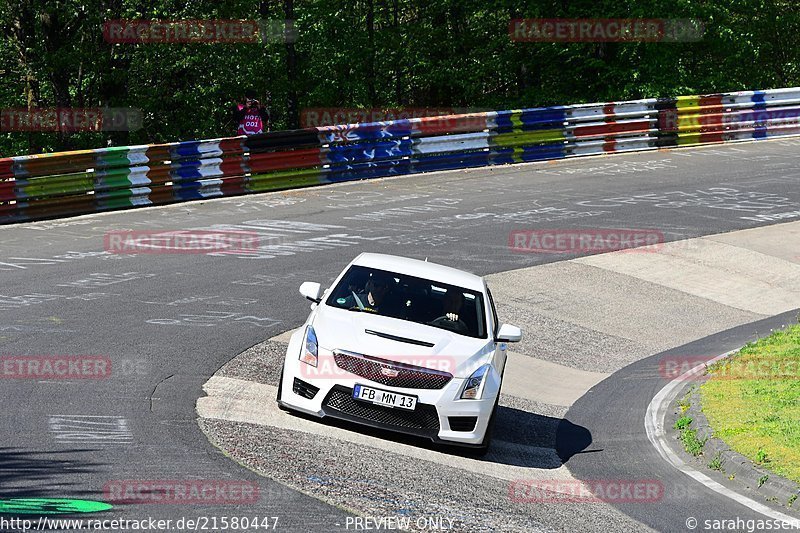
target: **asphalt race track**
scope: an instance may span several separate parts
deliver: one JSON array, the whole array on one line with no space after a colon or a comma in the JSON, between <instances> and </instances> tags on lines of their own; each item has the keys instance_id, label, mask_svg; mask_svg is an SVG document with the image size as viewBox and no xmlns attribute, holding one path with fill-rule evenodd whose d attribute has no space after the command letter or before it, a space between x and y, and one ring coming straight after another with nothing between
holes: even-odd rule
<instances>
[{"instance_id":1,"label":"asphalt race track","mask_svg":"<svg viewBox=\"0 0 800 533\"><path fill-rule=\"evenodd\" d=\"M236 355L302 323L309 309L296 290L303 280L327 283L359 252L370 251L422 258L485 275L573 259L577 254L520 254L509 250L509 232L520 228L652 228L672 241L776 224L800 218L798 141L792 139L436 173L0 227L0 355L96 355L110 358L113 371L105 380L2 379L2 450L0 454L0 498L37 497L104 499L104 487L119 480L238 480L259 484L256 503L116 504L106 517L172 519L223 516L278 517L277 529L284 531L328 531L345 528L349 506L333 506L242 467L210 443L197 423L196 405L209 378ZM599 531L634 524L662 531L684 531L687 513L752 517L751 512L685 479L642 443L644 409L665 381L637 376L654 361L648 352L625 360L634 364L612 374L569 408L541 414L542 423L558 426L559 449L566 469L579 479L652 478L687 488L684 496L651 506L620 505L611 510L598 510L593 523ZM258 232L261 246L257 253L122 255L104 252L104 235L111 230L179 230L226 229ZM693 349L721 353L791 320L791 313L772 319L743 313L736 317L737 328L704 339ZM573 532L578 514L582 524L592 524L593 506L558 504L533 512L537 528ZM409 470L416 483L426 484L425 470L411 468L415 459L409 459ZM587 371L607 374L623 366L598 363ZM346 456L330 467L348 476ZM568 430L572 427L585 431L578 440ZM557 362L574 367L565 354Z\"/></svg>"},{"instance_id":2,"label":"asphalt race track","mask_svg":"<svg viewBox=\"0 0 800 533\"><path fill-rule=\"evenodd\" d=\"M700 520L750 520L767 519L745 506L721 497L709 489L691 480L661 459L655 449L648 440L642 423L648 403L665 384L658 371L659 361L673 354L719 354L736 349L756 338L768 335L771 331L796 322L797 312L793 311L769 319L737 327L646 359L625 368L594 388L574 405L564 417L577 426L585 425L592 428L592 444L571 458L569 465L570 470L578 479L658 479L665 487L663 505L643 505L635 502L618 505L622 512L660 531L686 531L685 521L690 517ZM716 473L713 480L742 492L742 487L738 486L721 473ZM570 434L568 430L557 437L569 451ZM750 492L749 497L761 500ZM715 474L707 469L705 474Z\"/></svg>"}]
</instances>

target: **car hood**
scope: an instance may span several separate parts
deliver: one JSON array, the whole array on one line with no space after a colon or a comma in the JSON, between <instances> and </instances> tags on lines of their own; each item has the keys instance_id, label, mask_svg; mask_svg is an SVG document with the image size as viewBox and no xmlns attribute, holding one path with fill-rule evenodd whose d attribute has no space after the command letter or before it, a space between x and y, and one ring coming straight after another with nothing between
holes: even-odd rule
<instances>
[{"instance_id":1,"label":"car hood","mask_svg":"<svg viewBox=\"0 0 800 533\"><path fill-rule=\"evenodd\" d=\"M312 323L321 349L329 351L342 350L423 367L447 371L457 377L467 377L484 362L493 350L490 340L471 338L434 327L368 313L343 310L321 305Z\"/></svg>"}]
</instances>

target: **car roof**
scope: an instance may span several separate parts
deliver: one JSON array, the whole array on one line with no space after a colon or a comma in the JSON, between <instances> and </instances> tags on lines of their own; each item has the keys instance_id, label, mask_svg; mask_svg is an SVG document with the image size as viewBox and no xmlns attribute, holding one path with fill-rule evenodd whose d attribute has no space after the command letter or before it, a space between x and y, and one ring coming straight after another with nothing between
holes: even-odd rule
<instances>
[{"instance_id":1,"label":"car roof","mask_svg":"<svg viewBox=\"0 0 800 533\"><path fill-rule=\"evenodd\" d=\"M482 278L473 274L447 266L420 260L386 254L368 253L362 253L353 260L352 264L355 265L404 274L480 292L484 292L484 284Z\"/></svg>"}]
</instances>

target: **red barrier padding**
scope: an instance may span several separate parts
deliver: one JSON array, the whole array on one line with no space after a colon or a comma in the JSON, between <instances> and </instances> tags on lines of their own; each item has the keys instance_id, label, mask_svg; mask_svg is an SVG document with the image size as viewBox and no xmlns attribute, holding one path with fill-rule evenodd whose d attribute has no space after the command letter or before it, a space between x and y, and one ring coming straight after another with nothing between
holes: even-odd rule
<instances>
[{"instance_id":1,"label":"red barrier padding","mask_svg":"<svg viewBox=\"0 0 800 533\"><path fill-rule=\"evenodd\" d=\"M250 172L254 173L295 168L303 168L319 166L321 163L321 151L318 147L309 149L301 149L283 152L272 152L255 154L251 154L245 163Z\"/></svg>"},{"instance_id":2,"label":"red barrier padding","mask_svg":"<svg viewBox=\"0 0 800 533\"><path fill-rule=\"evenodd\" d=\"M720 132L714 132L712 133L701 133L699 137L699 142L704 143L717 143L726 141L724 133Z\"/></svg>"},{"instance_id":3,"label":"red barrier padding","mask_svg":"<svg viewBox=\"0 0 800 533\"><path fill-rule=\"evenodd\" d=\"M24 212L24 209L18 204L10 204L0 203L0 223L10 223L31 220Z\"/></svg>"},{"instance_id":4,"label":"red barrier padding","mask_svg":"<svg viewBox=\"0 0 800 533\"><path fill-rule=\"evenodd\" d=\"M720 94L716 94L714 95L707 95L699 97L699 105L704 108L709 108L708 112L719 112L722 105L722 100L723 96Z\"/></svg>"},{"instance_id":5,"label":"red barrier padding","mask_svg":"<svg viewBox=\"0 0 800 533\"><path fill-rule=\"evenodd\" d=\"M152 185L163 185L172 181L171 167L169 165L157 164L150 166L146 174Z\"/></svg>"},{"instance_id":6,"label":"red barrier padding","mask_svg":"<svg viewBox=\"0 0 800 533\"><path fill-rule=\"evenodd\" d=\"M63 216L96 212L95 204L93 195L80 195L55 198L29 200L24 210L25 215L33 219Z\"/></svg>"},{"instance_id":7,"label":"red barrier padding","mask_svg":"<svg viewBox=\"0 0 800 533\"><path fill-rule=\"evenodd\" d=\"M641 121L619 122L608 122L603 124L577 127L572 130L575 137L593 137L626 133L647 133L650 129L654 129L654 125L648 120Z\"/></svg>"},{"instance_id":8,"label":"red barrier padding","mask_svg":"<svg viewBox=\"0 0 800 533\"><path fill-rule=\"evenodd\" d=\"M151 192L148 196L153 205L158 205L172 203L177 201L174 196L172 186L159 186L151 188Z\"/></svg>"},{"instance_id":9,"label":"red barrier padding","mask_svg":"<svg viewBox=\"0 0 800 533\"><path fill-rule=\"evenodd\" d=\"M14 188L16 184L14 180L5 180L0 182L0 201L8 201L16 199Z\"/></svg>"},{"instance_id":10,"label":"red barrier padding","mask_svg":"<svg viewBox=\"0 0 800 533\"><path fill-rule=\"evenodd\" d=\"M12 171L13 165L13 158L2 158L0 161L0 179L5 178L10 178L14 176L13 169Z\"/></svg>"},{"instance_id":11,"label":"red barrier padding","mask_svg":"<svg viewBox=\"0 0 800 533\"><path fill-rule=\"evenodd\" d=\"M223 192L224 196L241 195L245 194L248 192L245 188L245 178L244 175L227 178L223 178L220 190Z\"/></svg>"},{"instance_id":12,"label":"red barrier padding","mask_svg":"<svg viewBox=\"0 0 800 533\"><path fill-rule=\"evenodd\" d=\"M63 152L51 154L46 154L17 158L16 162L20 169L19 176L34 177L67 174L84 171L95 166L95 155L93 151L78 151L74 152Z\"/></svg>"},{"instance_id":13,"label":"red barrier padding","mask_svg":"<svg viewBox=\"0 0 800 533\"><path fill-rule=\"evenodd\" d=\"M240 137L235 137L233 138L228 138L222 139L219 143L220 149L226 154L241 154L245 152L244 145L244 138Z\"/></svg>"},{"instance_id":14,"label":"red barrier padding","mask_svg":"<svg viewBox=\"0 0 800 533\"><path fill-rule=\"evenodd\" d=\"M246 173L244 163L244 157L240 155L236 155L223 158L220 168L223 173L223 176L242 176Z\"/></svg>"},{"instance_id":15,"label":"red barrier padding","mask_svg":"<svg viewBox=\"0 0 800 533\"><path fill-rule=\"evenodd\" d=\"M170 145L161 144L159 145L154 145L148 146L146 153L146 157L148 158L149 164L156 164L165 161L171 160L172 156L170 150Z\"/></svg>"},{"instance_id":16,"label":"red barrier padding","mask_svg":"<svg viewBox=\"0 0 800 533\"><path fill-rule=\"evenodd\" d=\"M420 118L418 123L414 124L413 131L418 131L421 136L442 135L452 133L465 133L482 131L488 127L486 113L475 113L477 114L456 115L427 117Z\"/></svg>"}]
</instances>

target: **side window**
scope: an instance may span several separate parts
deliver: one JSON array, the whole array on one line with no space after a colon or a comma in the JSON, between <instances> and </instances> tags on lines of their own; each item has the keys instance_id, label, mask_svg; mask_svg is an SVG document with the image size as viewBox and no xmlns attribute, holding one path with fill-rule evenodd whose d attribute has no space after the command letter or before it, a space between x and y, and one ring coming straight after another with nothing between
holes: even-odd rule
<instances>
[{"instance_id":1,"label":"side window","mask_svg":"<svg viewBox=\"0 0 800 533\"><path fill-rule=\"evenodd\" d=\"M499 327L499 322L494 302L491 292L487 286L487 293L489 301L492 314L493 324L493 336L497 335Z\"/></svg>"}]
</instances>

